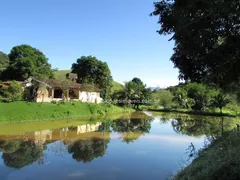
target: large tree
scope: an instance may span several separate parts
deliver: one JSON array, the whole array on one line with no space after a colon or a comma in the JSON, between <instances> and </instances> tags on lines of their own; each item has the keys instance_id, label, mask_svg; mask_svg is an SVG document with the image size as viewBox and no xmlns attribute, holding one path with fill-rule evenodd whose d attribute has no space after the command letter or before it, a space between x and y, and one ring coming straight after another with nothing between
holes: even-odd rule
<instances>
[{"instance_id":1,"label":"large tree","mask_svg":"<svg viewBox=\"0 0 240 180\"><path fill-rule=\"evenodd\" d=\"M111 72L106 62L103 62L99 60L95 57L91 56L81 56L83 57L77 59L77 62L72 65L72 71L73 73L77 73L78 77L78 80L76 80L80 83L90 84L94 84L94 85L102 90L102 96L105 100L106 99L109 97L111 88L112 86L112 79Z\"/></svg>"},{"instance_id":2,"label":"large tree","mask_svg":"<svg viewBox=\"0 0 240 180\"><path fill-rule=\"evenodd\" d=\"M236 81L239 81L240 73L239 69L240 65L240 11L239 0L232 0L230 1L222 0L162 0L160 2L154 3L155 7L155 11L151 15L159 16L159 23L161 27L158 33L162 35L173 35L170 40L175 40L174 54L172 55L171 60L179 70L179 78L182 79L198 82L206 80L217 84L222 87Z\"/></svg>"},{"instance_id":3,"label":"large tree","mask_svg":"<svg viewBox=\"0 0 240 180\"><path fill-rule=\"evenodd\" d=\"M0 51L0 74L1 76L1 72L5 70L8 66L9 64L9 60L8 55Z\"/></svg>"},{"instance_id":4,"label":"large tree","mask_svg":"<svg viewBox=\"0 0 240 180\"><path fill-rule=\"evenodd\" d=\"M28 45L21 45L13 47L9 55L8 54L10 62L8 67L2 74L2 79L7 79L24 80L29 77L31 76L44 78L46 77L50 77L54 76L52 71L51 66L48 62L48 60L44 54L40 51L39 50Z\"/></svg>"},{"instance_id":5,"label":"large tree","mask_svg":"<svg viewBox=\"0 0 240 180\"><path fill-rule=\"evenodd\" d=\"M141 79L134 77L131 81L127 82L125 82L125 86L124 89L114 93L112 97L115 102L115 100L121 105L128 105L132 104L136 109L139 109L139 105L146 104L147 104L149 99L150 99L151 93L151 89L146 87L146 86L141 80Z\"/></svg>"}]
</instances>

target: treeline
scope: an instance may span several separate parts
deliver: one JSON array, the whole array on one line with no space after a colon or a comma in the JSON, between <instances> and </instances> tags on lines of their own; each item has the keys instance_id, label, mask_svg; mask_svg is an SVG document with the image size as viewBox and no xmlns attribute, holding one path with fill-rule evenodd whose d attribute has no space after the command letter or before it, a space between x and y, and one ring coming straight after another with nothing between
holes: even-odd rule
<instances>
[{"instance_id":1,"label":"treeline","mask_svg":"<svg viewBox=\"0 0 240 180\"><path fill-rule=\"evenodd\" d=\"M222 108L226 106L231 100L229 94L226 93L221 90L204 84L198 83L189 83L184 86L173 89L172 91L174 95L174 101L177 102L178 106L184 108L190 108L194 110L198 110L203 111L214 108L219 108L222 113ZM232 100L233 102L233 97Z\"/></svg>"},{"instance_id":2,"label":"treeline","mask_svg":"<svg viewBox=\"0 0 240 180\"><path fill-rule=\"evenodd\" d=\"M153 102L153 106L156 108L162 107L166 109L177 109L177 108L190 110L205 111L214 111L217 107L220 111L222 113L223 108L227 106L228 111L238 111L239 109L238 97L238 93L230 93L226 92L221 89L214 87L201 83L183 83L173 87L168 87L167 89L161 90L155 90L152 94Z\"/></svg>"},{"instance_id":3,"label":"treeline","mask_svg":"<svg viewBox=\"0 0 240 180\"><path fill-rule=\"evenodd\" d=\"M215 109L219 109L222 114L223 108L227 106L227 110L236 112L239 111L239 105L238 98L239 94L237 92L233 93L226 92L219 88L211 86L201 83L181 83L176 86L169 87L165 89L152 90L145 85L139 78L134 78L130 81L126 82L122 90L115 91L111 96L112 103L124 106L132 106L137 109L149 109L149 108L169 110L176 110L178 109L211 112L215 111Z\"/></svg>"}]
</instances>

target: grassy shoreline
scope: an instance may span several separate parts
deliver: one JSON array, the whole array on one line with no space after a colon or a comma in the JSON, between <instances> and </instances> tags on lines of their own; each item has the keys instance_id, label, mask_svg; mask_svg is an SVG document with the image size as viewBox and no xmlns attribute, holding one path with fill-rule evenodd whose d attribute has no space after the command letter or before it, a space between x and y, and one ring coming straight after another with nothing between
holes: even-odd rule
<instances>
[{"instance_id":1,"label":"grassy shoreline","mask_svg":"<svg viewBox=\"0 0 240 180\"><path fill-rule=\"evenodd\" d=\"M85 117L98 116L108 115L122 113L133 112L133 109L123 108L116 106L108 104L99 104L87 103L75 102L71 103L69 102L62 104L42 103L38 103L28 102L20 101L22 102L0 103L0 123L26 122L37 121L57 120L64 119L69 119Z\"/></svg>"},{"instance_id":2,"label":"grassy shoreline","mask_svg":"<svg viewBox=\"0 0 240 180\"><path fill-rule=\"evenodd\" d=\"M197 157L193 161L193 162L183 169L178 172L173 178L175 180L189 180L193 179L195 180L210 179L208 180L214 179L223 180L227 179L232 180L239 179L240 175L240 150L239 152L240 145L240 141L239 132L235 130L229 132L222 137L220 137L213 141L210 145L199 152Z\"/></svg>"},{"instance_id":3,"label":"grassy shoreline","mask_svg":"<svg viewBox=\"0 0 240 180\"><path fill-rule=\"evenodd\" d=\"M55 129L73 126L76 126L90 124L94 124L98 122L108 122L117 119L127 119L133 114L129 113L120 113L116 114L106 115L100 116L95 115L97 116L84 117L65 119L55 119L43 121L29 121L19 122L5 123L1 123L0 130L0 136L2 135L6 136L7 135L16 135L25 133L29 132L46 130L47 129Z\"/></svg>"},{"instance_id":4,"label":"grassy shoreline","mask_svg":"<svg viewBox=\"0 0 240 180\"><path fill-rule=\"evenodd\" d=\"M220 117L224 116L231 117L238 117L240 116L239 114L235 115L231 113L222 113L222 114L218 112L212 112L198 111L186 110L170 109L158 109L148 108L145 110L155 112L162 112L177 113L186 114L193 115L208 116L216 116Z\"/></svg>"}]
</instances>

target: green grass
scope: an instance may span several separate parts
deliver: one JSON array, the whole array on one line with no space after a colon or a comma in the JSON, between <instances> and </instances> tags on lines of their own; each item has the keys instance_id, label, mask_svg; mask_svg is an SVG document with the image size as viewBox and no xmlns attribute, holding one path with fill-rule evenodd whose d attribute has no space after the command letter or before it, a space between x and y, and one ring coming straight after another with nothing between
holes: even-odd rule
<instances>
[{"instance_id":1,"label":"green grass","mask_svg":"<svg viewBox=\"0 0 240 180\"><path fill-rule=\"evenodd\" d=\"M221 180L235 180L239 179L240 175L240 139L239 135L236 131L232 131L226 135L217 139L208 147L200 151L200 155L188 166L177 173L173 179L178 180L216 180L214 179Z\"/></svg>"},{"instance_id":2,"label":"green grass","mask_svg":"<svg viewBox=\"0 0 240 180\"><path fill-rule=\"evenodd\" d=\"M61 104L43 103L33 103L27 102L21 101L23 102L0 103L0 123L18 122L31 121L39 121L46 120L63 119L70 118L87 117L95 115L104 115L120 113L125 112L130 112L134 110L128 109L108 104L102 104L84 103L78 102Z\"/></svg>"},{"instance_id":3,"label":"green grass","mask_svg":"<svg viewBox=\"0 0 240 180\"><path fill-rule=\"evenodd\" d=\"M54 71L54 78L61 80L67 79L66 78L66 74L71 72L71 70L57 70L59 71Z\"/></svg>"},{"instance_id":4,"label":"green grass","mask_svg":"<svg viewBox=\"0 0 240 180\"><path fill-rule=\"evenodd\" d=\"M115 91L123 90L124 88L124 86L122 84L115 81L114 80L112 84L113 86L111 90L112 93Z\"/></svg>"},{"instance_id":5,"label":"green grass","mask_svg":"<svg viewBox=\"0 0 240 180\"><path fill-rule=\"evenodd\" d=\"M54 78L61 80L67 79L66 78L66 74L71 72L71 70L57 70L59 71L55 71L54 74ZM112 94L114 91L122 90L124 87L122 84L115 81L114 80L112 86L113 84L113 86L111 90Z\"/></svg>"},{"instance_id":6,"label":"green grass","mask_svg":"<svg viewBox=\"0 0 240 180\"><path fill-rule=\"evenodd\" d=\"M213 110L209 111L198 111L187 109L173 108L169 109L165 109L162 107L156 108L152 106L141 106L140 109L145 110L159 112L167 112L178 113L182 113L192 115L210 116L223 116L236 117L240 116L240 112L233 111L226 109L224 109L222 114L218 111Z\"/></svg>"}]
</instances>

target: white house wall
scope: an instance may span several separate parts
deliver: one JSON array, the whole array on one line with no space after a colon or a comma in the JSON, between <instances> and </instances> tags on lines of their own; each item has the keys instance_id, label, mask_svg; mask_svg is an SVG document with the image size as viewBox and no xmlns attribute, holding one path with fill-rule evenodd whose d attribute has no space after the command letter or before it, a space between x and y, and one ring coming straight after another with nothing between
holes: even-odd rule
<instances>
[{"instance_id":1,"label":"white house wall","mask_svg":"<svg viewBox=\"0 0 240 180\"><path fill-rule=\"evenodd\" d=\"M72 99L75 101L87 102L94 103L100 103L102 102L102 98L100 97L100 93L98 92L93 92L79 91L79 99ZM49 94L46 88L46 93L44 90L44 93L40 91L37 92L36 102L48 102L57 101L57 102L62 100L62 98L53 98L51 95L49 98ZM71 99L66 99L69 100Z\"/></svg>"},{"instance_id":2,"label":"white house wall","mask_svg":"<svg viewBox=\"0 0 240 180\"><path fill-rule=\"evenodd\" d=\"M93 92L79 91L79 100L82 102L87 102L96 103L100 103L102 102L102 98L100 97L100 93L98 92Z\"/></svg>"}]
</instances>

